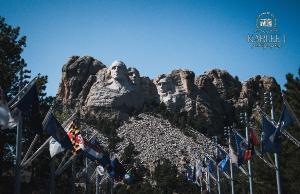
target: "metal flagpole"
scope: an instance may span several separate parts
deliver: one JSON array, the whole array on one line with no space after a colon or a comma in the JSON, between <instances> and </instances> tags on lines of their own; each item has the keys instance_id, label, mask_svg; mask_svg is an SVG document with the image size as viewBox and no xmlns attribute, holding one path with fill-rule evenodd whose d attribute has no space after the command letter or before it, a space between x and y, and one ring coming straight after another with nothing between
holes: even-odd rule
<instances>
[{"instance_id":1,"label":"metal flagpole","mask_svg":"<svg viewBox=\"0 0 300 194\"><path fill-rule=\"evenodd\" d=\"M218 163L216 163L217 176L217 180L218 194L221 194L221 190L220 179L220 173ZM217 143L218 138L217 140L218 137L216 136L214 136L214 142L216 146L216 157L218 157L218 149L217 145L218 141Z\"/></svg>"},{"instance_id":2,"label":"metal flagpole","mask_svg":"<svg viewBox=\"0 0 300 194\"><path fill-rule=\"evenodd\" d=\"M85 189L85 193L88 194L90 193L89 186L89 179L88 175L89 171L88 170L88 158L85 158L85 176L86 174L85 178L85 182L86 186Z\"/></svg>"},{"instance_id":3,"label":"metal flagpole","mask_svg":"<svg viewBox=\"0 0 300 194\"><path fill-rule=\"evenodd\" d=\"M36 134L31 144L30 145L30 146L25 155L22 161L21 160L21 165L26 161L29 156L29 155L31 152L35 144L39 137L39 136L40 135Z\"/></svg>"},{"instance_id":4,"label":"metal flagpole","mask_svg":"<svg viewBox=\"0 0 300 194\"><path fill-rule=\"evenodd\" d=\"M72 167L71 171L72 169L71 176L71 192L69 193L74 194L75 194L75 180L76 166L76 161L74 158L72 161Z\"/></svg>"},{"instance_id":5,"label":"metal flagpole","mask_svg":"<svg viewBox=\"0 0 300 194\"><path fill-rule=\"evenodd\" d=\"M276 176L277 186L277 193L280 194L281 194L281 186L280 177L279 162L279 157L277 153L274 153L275 163ZM273 99L272 92L269 92L270 97L271 113L271 119L274 120L274 110Z\"/></svg>"},{"instance_id":6,"label":"metal flagpole","mask_svg":"<svg viewBox=\"0 0 300 194\"><path fill-rule=\"evenodd\" d=\"M96 194L100 194L100 189L99 186L100 186L99 181L101 181L99 180L100 179L100 176L99 173L97 172L97 169L96 169ZM97 168L97 167L96 167Z\"/></svg>"},{"instance_id":7,"label":"metal flagpole","mask_svg":"<svg viewBox=\"0 0 300 194\"><path fill-rule=\"evenodd\" d=\"M17 127L16 144L16 155L15 172L15 194L20 194L20 180L21 162L21 155L22 143L21 145L22 137L22 118L21 111L19 111L19 119Z\"/></svg>"},{"instance_id":8,"label":"metal flagpole","mask_svg":"<svg viewBox=\"0 0 300 194\"><path fill-rule=\"evenodd\" d=\"M18 119L19 119L17 127L16 142L16 154L15 171L15 194L20 194L20 190L21 182L20 178L21 164L21 160L22 138L22 131L23 133L22 126L22 121L23 123L22 117L22 113L19 109L18 112ZM22 90L23 75L23 71L21 68L20 75L19 92ZM20 100L20 97L17 99Z\"/></svg>"},{"instance_id":9,"label":"metal flagpole","mask_svg":"<svg viewBox=\"0 0 300 194\"><path fill-rule=\"evenodd\" d=\"M253 194L253 185L252 170L251 159L249 159L248 162L248 174L249 184L250 190L250 194ZM246 139L249 145L250 142L249 140L248 125L248 116L246 111L244 114L245 125Z\"/></svg>"},{"instance_id":10,"label":"metal flagpole","mask_svg":"<svg viewBox=\"0 0 300 194\"><path fill-rule=\"evenodd\" d=\"M230 174L231 190L231 194L234 194L234 180L233 177L234 179L233 170L232 160L230 156ZM225 127L225 129L228 129L224 131L227 132L228 138L228 144L230 147L231 141L231 128L229 127Z\"/></svg>"},{"instance_id":11,"label":"metal flagpole","mask_svg":"<svg viewBox=\"0 0 300 194\"><path fill-rule=\"evenodd\" d=\"M50 179L50 194L55 194L55 158L53 158L55 157L51 158L50 163L51 176Z\"/></svg>"},{"instance_id":12,"label":"metal flagpole","mask_svg":"<svg viewBox=\"0 0 300 194\"><path fill-rule=\"evenodd\" d=\"M201 174L200 185L200 190L201 194L203 193L203 189L202 180L202 176ZM202 173L202 172L201 171L201 173Z\"/></svg>"},{"instance_id":13,"label":"metal flagpole","mask_svg":"<svg viewBox=\"0 0 300 194\"><path fill-rule=\"evenodd\" d=\"M207 165L206 170L206 178L207 186L207 190L210 194L211 191L210 182L209 170L209 166ZM205 164L207 164L207 160L206 156L205 159Z\"/></svg>"}]
</instances>

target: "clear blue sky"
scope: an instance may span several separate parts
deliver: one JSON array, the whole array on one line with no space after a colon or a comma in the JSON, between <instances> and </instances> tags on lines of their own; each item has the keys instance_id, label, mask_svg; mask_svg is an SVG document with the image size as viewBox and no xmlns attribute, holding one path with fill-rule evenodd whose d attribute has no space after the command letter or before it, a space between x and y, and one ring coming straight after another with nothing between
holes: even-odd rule
<instances>
[{"instance_id":1,"label":"clear blue sky","mask_svg":"<svg viewBox=\"0 0 300 194\"><path fill-rule=\"evenodd\" d=\"M228 70L232 75L237 75L243 81L257 74L274 76L282 86L285 82L285 74L291 72L295 74L300 66L300 4L296 1L199 1L184 0L178 1L174 0L170 1L135 0L127 1L90 1L86 0L78 1L74 0L64 1L53 0L49 1L0 0L0 15L4 16L9 24L21 27L21 34L27 36L27 46L23 54L33 75L39 73L49 75L49 83L47 87L48 94L55 95L60 81L62 66L71 55L90 55L106 64L111 64L114 59L121 59L129 66L137 67L141 74L153 78L163 73L168 73L175 68L186 68L194 71L197 75L201 74L206 70L217 68ZM255 22L257 15L264 11L271 11L277 19L279 31L287 36L287 43L283 49L251 49L246 40L247 33L253 33L255 29Z\"/></svg>"}]
</instances>

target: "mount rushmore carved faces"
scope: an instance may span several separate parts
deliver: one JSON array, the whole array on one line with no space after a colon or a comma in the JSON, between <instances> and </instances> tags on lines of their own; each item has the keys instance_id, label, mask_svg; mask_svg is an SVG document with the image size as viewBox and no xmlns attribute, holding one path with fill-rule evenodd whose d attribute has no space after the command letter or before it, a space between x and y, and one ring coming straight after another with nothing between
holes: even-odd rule
<instances>
[{"instance_id":1,"label":"mount rushmore carved faces","mask_svg":"<svg viewBox=\"0 0 300 194\"><path fill-rule=\"evenodd\" d=\"M136 85L137 84L139 84L140 76L140 75L137 69L135 68L130 68L132 67L128 68L128 74L130 79L132 83Z\"/></svg>"}]
</instances>

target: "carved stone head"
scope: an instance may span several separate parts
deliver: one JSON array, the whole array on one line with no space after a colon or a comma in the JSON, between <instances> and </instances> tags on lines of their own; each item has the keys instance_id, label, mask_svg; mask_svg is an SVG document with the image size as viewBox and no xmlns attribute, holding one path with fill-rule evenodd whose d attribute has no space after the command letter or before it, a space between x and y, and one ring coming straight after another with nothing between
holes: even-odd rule
<instances>
[{"instance_id":1,"label":"carved stone head","mask_svg":"<svg viewBox=\"0 0 300 194\"><path fill-rule=\"evenodd\" d=\"M157 85L158 92L161 94L166 93L167 93L171 90L170 86L171 87L167 76L163 74L164 75L159 76L156 81Z\"/></svg>"},{"instance_id":2,"label":"carved stone head","mask_svg":"<svg viewBox=\"0 0 300 194\"><path fill-rule=\"evenodd\" d=\"M133 84L137 84L138 83L140 79L140 75L137 69L135 68L128 68L128 72L129 78Z\"/></svg>"},{"instance_id":3,"label":"carved stone head","mask_svg":"<svg viewBox=\"0 0 300 194\"><path fill-rule=\"evenodd\" d=\"M124 64L125 63L119 60L117 60L113 62L109 69L110 71L110 72L112 79L118 80L119 81L126 80L128 75L127 76L127 72L126 65Z\"/></svg>"}]
</instances>

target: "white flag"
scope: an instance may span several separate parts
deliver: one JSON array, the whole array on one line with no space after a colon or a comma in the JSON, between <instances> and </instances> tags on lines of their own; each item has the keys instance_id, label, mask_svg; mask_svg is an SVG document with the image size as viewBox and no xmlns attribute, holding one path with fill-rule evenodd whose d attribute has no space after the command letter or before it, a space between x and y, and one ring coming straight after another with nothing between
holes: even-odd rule
<instances>
[{"instance_id":1,"label":"white flag","mask_svg":"<svg viewBox=\"0 0 300 194\"><path fill-rule=\"evenodd\" d=\"M0 126L3 130L4 129L8 128L9 120L10 117L9 110L6 104L0 104Z\"/></svg>"},{"instance_id":2,"label":"white flag","mask_svg":"<svg viewBox=\"0 0 300 194\"><path fill-rule=\"evenodd\" d=\"M231 163L234 163L238 164L238 160L237 156L234 152L233 147L232 149L231 145L229 145L229 156L231 160Z\"/></svg>"},{"instance_id":3,"label":"white flag","mask_svg":"<svg viewBox=\"0 0 300 194\"><path fill-rule=\"evenodd\" d=\"M202 177L203 169L202 162L199 160L197 160L196 163L196 179L199 179L199 181Z\"/></svg>"},{"instance_id":4,"label":"white flag","mask_svg":"<svg viewBox=\"0 0 300 194\"><path fill-rule=\"evenodd\" d=\"M100 165L99 164L96 168L97 173L101 176L103 176L105 172L104 173L104 168Z\"/></svg>"},{"instance_id":5,"label":"white flag","mask_svg":"<svg viewBox=\"0 0 300 194\"><path fill-rule=\"evenodd\" d=\"M58 142L53 138L52 137L49 143L49 150L51 158L55 156L57 154L63 151L64 151L64 149L59 142Z\"/></svg>"}]
</instances>

